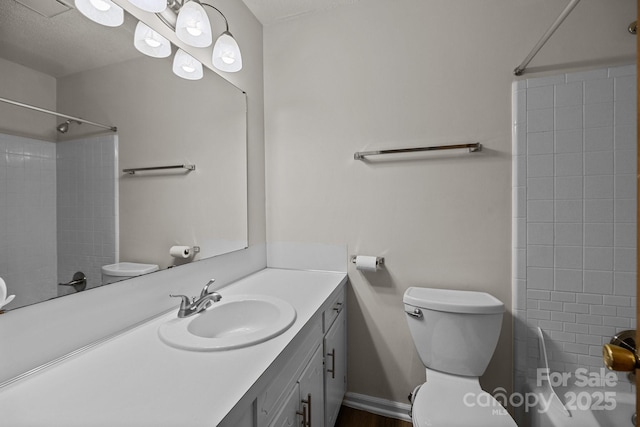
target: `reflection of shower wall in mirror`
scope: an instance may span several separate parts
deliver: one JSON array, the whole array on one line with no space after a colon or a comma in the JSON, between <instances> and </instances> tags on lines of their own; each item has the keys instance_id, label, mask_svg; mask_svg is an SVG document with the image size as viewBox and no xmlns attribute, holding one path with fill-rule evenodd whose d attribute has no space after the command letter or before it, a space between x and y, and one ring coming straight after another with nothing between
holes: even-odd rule
<instances>
[{"instance_id":1,"label":"reflection of shower wall in mirror","mask_svg":"<svg viewBox=\"0 0 640 427\"><path fill-rule=\"evenodd\" d=\"M56 147L54 143L0 133L0 219L0 275L6 282L9 294L16 294L16 299L5 308L13 308L31 304L56 296L56 283L51 279L56 277Z\"/></svg>"},{"instance_id":2,"label":"reflection of shower wall in mirror","mask_svg":"<svg viewBox=\"0 0 640 427\"><path fill-rule=\"evenodd\" d=\"M57 224L58 282L65 283L70 281L76 271L81 271L87 276L87 288L92 288L101 284L101 266L111 264L117 261L117 243L116 226L117 222L116 157L118 137L114 135L101 135L101 136L79 139L57 143L57 195L58 199L57 214ZM64 295L75 292L74 287L58 286L58 295Z\"/></svg>"}]
</instances>

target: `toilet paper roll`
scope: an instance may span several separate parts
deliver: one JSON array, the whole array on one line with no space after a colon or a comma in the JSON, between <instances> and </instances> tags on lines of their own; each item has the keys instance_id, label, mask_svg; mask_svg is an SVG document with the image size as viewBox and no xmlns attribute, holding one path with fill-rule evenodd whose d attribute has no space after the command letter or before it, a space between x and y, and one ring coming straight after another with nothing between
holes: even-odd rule
<instances>
[{"instance_id":1,"label":"toilet paper roll","mask_svg":"<svg viewBox=\"0 0 640 427\"><path fill-rule=\"evenodd\" d=\"M172 257L179 258L183 258L185 259L190 257L191 255L191 247L187 246L172 246L169 252Z\"/></svg>"},{"instance_id":2,"label":"toilet paper roll","mask_svg":"<svg viewBox=\"0 0 640 427\"><path fill-rule=\"evenodd\" d=\"M356 269L363 271L377 271L378 266L377 265L377 257L373 256L363 256L357 255L355 261Z\"/></svg>"}]
</instances>

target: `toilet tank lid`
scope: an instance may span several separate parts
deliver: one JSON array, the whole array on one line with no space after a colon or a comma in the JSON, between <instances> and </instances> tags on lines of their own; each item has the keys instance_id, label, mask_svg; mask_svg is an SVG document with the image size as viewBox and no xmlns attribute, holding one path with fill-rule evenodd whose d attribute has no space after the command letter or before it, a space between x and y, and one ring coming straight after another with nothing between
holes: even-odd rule
<instances>
[{"instance_id":1,"label":"toilet tank lid","mask_svg":"<svg viewBox=\"0 0 640 427\"><path fill-rule=\"evenodd\" d=\"M102 273L113 276L119 276L123 277L128 276L136 276L153 272L158 270L160 266L153 264L149 264L125 262L118 263L102 266Z\"/></svg>"},{"instance_id":2,"label":"toilet tank lid","mask_svg":"<svg viewBox=\"0 0 640 427\"><path fill-rule=\"evenodd\" d=\"M477 314L495 314L504 312L504 305L500 300L489 294L484 292L426 288L415 287L411 287L406 290L403 299L404 303L421 308L445 312Z\"/></svg>"}]
</instances>

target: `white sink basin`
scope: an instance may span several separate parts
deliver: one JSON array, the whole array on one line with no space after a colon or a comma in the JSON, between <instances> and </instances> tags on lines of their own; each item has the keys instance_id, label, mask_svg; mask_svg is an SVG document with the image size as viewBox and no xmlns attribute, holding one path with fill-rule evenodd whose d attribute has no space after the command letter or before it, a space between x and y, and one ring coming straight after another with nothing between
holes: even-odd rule
<instances>
[{"instance_id":1,"label":"white sink basin","mask_svg":"<svg viewBox=\"0 0 640 427\"><path fill-rule=\"evenodd\" d=\"M294 322L296 318L296 311L288 302L272 297L260 295L243 295L227 296L223 295L222 300L214 304L207 310L186 318L175 318L161 325L157 331L162 341L176 348L198 351L217 351L234 349L253 345L266 341L279 335L288 329Z\"/></svg>"}]
</instances>

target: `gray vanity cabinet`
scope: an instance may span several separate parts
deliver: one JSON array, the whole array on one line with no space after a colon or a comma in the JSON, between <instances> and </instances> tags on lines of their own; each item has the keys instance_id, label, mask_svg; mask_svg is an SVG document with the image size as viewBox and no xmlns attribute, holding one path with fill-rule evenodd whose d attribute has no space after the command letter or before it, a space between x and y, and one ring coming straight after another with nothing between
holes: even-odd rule
<instances>
[{"instance_id":1,"label":"gray vanity cabinet","mask_svg":"<svg viewBox=\"0 0 640 427\"><path fill-rule=\"evenodd\" d=\"M295 383L274 419L269 425L269 427L282 427L297 426L301 425L307 427L320 426L324 426L324 405L323 372L322 346L319 346L311 360L296 383Z\"/></svg>"},{"instance_id":2,"label":"gray vanity cabinet","mask_svg":"<svg viewBox=\"0 0 640 427\"><path fill-rule=\"evenodd\" d=\"M346 331L346 310L341 309L337 318L331 326L326 334L324 339L325 359L325 373L324 377L325 383L325 413L326 427L333 427L336 421L341 404L346 391L347 354Z\"/></svg>"},{"instance_id":3,"label":"gray vanity cabinet","mask_svg":"<svg viewBox=\"0 0 640 427\"><path fill-rule=\"evenodd\" d=\"M255 392L250 391L245 401L238 404L218 427L334 427L346 388L346 300L345 286L340 286L287 347L254 388Z\"/></svg>"}]
</instances>

